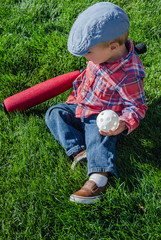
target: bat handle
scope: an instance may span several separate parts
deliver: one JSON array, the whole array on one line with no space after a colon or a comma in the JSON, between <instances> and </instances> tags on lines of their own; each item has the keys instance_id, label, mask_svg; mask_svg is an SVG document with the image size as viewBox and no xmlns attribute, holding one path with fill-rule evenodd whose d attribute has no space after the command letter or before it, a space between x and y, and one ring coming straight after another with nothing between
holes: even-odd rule
<instances>
[{"instance_id":1,"label":"bat handle","mask_svg":"<svg viewBox=\"0 0 161 240\"><path fill-rule=\"evenodd\" d=\"M144 43L140 43L138 44L134 47L135 51L139 54L142 54L146 52L147 50L146 44Z\"/></svg>"}]
</instances>

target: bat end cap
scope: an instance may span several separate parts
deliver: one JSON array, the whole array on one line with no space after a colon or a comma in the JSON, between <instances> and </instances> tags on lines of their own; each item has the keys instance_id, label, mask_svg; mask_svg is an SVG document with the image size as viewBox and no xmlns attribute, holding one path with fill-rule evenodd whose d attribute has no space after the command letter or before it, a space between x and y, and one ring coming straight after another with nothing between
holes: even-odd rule
<instances>
[{"instance_id":1,"label":"bat end cap","mask_svg":"<svg viewBox=\"0 0 161 240\"><path fill-rule=\"evenodd\" d=\"M8 113L8 112L4 103L5 102L1 103L2 109L6 112L4 113Z\"/></svg>"}]
</instances>

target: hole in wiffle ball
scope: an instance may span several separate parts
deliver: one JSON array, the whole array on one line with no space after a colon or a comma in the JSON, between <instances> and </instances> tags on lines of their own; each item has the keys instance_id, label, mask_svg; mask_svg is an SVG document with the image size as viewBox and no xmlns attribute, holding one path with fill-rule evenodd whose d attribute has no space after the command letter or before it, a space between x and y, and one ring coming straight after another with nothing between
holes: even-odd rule
<instances>
[{"instance_id":1,"label":"hole in wiffle ball","mask_svg":"<svg viewBox=\"0 0 161 240\"><path fill-rule=\"evenodd\" d=\"M100 118L100 122L103 122L105 120L102 118Z\"/></svg>"}]
</instances>

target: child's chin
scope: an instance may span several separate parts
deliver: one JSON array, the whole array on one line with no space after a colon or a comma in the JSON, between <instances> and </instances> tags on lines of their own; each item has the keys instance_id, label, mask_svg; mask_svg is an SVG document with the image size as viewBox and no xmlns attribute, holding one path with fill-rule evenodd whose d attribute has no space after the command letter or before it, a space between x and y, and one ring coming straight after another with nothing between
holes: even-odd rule
<instances>
[{"instance_id":1,"label":"child's chin","mask_svg":"<svg viewBox=\"0 0 161 240\"><path fill-rule=\"evenodd\" d=\"M99 62L92 61L93 63L97 65L98 64L102 64Z\"/></svg>"}]
</instances>

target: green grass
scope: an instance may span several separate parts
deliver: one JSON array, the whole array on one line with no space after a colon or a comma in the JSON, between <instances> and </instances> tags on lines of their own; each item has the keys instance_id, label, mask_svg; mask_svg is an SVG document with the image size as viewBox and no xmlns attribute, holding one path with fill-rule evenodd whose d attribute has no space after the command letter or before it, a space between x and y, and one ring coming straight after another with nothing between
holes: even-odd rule
<instances>
[{"instance_id":1,"label":"green grass","mask_svg":"<svg viewBox=\"0 0 161 240\"><path fill-rule=\"evenodd\" d=\"M161 52L160 46L161 28L160 13L161 5L160 0L138 0L134 1L114 0L113 2L124 8L127 12L131 21L130 28L130 37L136 43L145 42L148 49L147 53L140 56L146 70L146 78L144 82L148 110L145 118L137 129L127 137L122 137L118 145L117 156L117 165L120 178L108 190L104 199L94 205L87 206L74 204L68 201L70 194L81 187L87 178L86 173L86 165L77 167L75 173L70 170L71 160L67 158L64 151L52 136L45 125L44 116L47 109L54 104L64 102L69 94L70 90L23 113L17 113L7 114L0 108L0 240L32 240L71 239L109 240L136 239L161 240L161 234L161 137L161 71L160 62ZM86 59L72 56L67 50L67 40L70 29L77 15L90 5L100 1L84 0L80 1L64 0L0 0L0 102L12 95L55 76L86 67Z\"/></svg>"}]
</instances>

